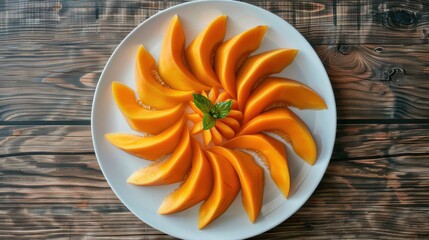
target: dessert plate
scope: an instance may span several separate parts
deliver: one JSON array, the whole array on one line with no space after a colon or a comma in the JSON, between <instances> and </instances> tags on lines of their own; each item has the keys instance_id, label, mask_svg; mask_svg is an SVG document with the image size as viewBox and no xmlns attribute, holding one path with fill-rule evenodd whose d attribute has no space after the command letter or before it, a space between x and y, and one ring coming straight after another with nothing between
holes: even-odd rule
<instances>
[{"instance_id":1,"label":"dessert plate","mask_svg":"<svg viewBox=\"0 0 429 240\"><path fill-rule=\"evenodd\" d=\"M101 75L95 93L91 118L91 127L94 147L97 159L104 175L114 192L127 208L143 221L153 227L172 236L185 239L243 239L263 233L286 220L304 204L317 187L328 166L334 145L336 129L336 106L331 84L322 63L313 49L301 34L284 20L265 10L246 3L231 1L196 1L178 5L157 13L135 28L118 46L108 61ZM289 199L285 199L266 172L263 206L259 217L253 225L248 219L241 202L240 193L226 212L203 230L198 230L198 211L200 204L182 212L170 215L160 215L156 212L164 198L180 184L155 187L139 187L127 183L127 178L136 170L151 163L150 162L128 154L115 147L104 138L104 134L114 132L132 132L116 105L112 96L111 85L112 81L119 81L135 89L134 76L136 53L142 43L154 57L158 57L163 36L170 21L176 13L180 18L184 28L187 44L208 24L220 15L228 15L226 39L257 25L268 25L269 28L260 47L255 53L278 48L294 48L300 50L293 63L280 73L275 75L297 80L309 86L323 97L329 109L320 111L291 109L306 123L313 135L318 148L318 158L315 165L311 166L296 156L290 146L286 145L291 175L291 191Z\"/></svg>"}]
</instances>

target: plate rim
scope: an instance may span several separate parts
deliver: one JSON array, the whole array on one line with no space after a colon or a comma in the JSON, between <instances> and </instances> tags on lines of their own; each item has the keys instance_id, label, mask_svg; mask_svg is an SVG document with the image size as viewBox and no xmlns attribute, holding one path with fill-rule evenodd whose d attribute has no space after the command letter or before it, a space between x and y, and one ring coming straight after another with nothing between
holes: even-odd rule
<instances>
[{"instance_id":1,"label":"plate rim","mask_svg":"<svg viewBox=\"0 0 429 240\"><path fill-rule=\"evenodd\" d=\"M323 69L323 77L327 79L329 95L333 95L332 106L334 112L333 117L333 139L329 139L332 143L332 148L328 151L329 158L321 170L319 175L311 189L307 190L307 194L299 204L297 208L284 217L279 221L272 221L255 232L244 233L240 238L249 238L263 233L277 226L291 217L304 205L313 194L316 189L320 184L322 179L325 174L331 160L335 143L337 126L337 117L336 100L331 81L320 58L305 37L291 24L279 16L261 7L256 6L249 3L229 0L198 0L194 1L184 2L161 10L143 21L133 28L121 41L116 47L105 64L96 86L92 103L91 114L91 136L96 158L104 177L110 188L125 207L139 219L148 225L166 234L176 237L189 239L190 236L171 232L167 229L160 228L147 219L143 219L138 214L131 210L130 206L124 201L107 176L104 168L99 156L96 143L94 125L95 111L100 93L100 85L107 69L113 59L119 50L136 31L143 25L160 15L164 14L177 8L185 7L189 5L205 3L212 3L235 4L248 8L252 8L259 11L262 10L280 20L291 27L290 31L293 31L303 39L305 40L304 44L313 53L318 57L312 61L316 61ZM311 174L314 170L313 166L308 174Z\"/></svg>"}]
</instances>

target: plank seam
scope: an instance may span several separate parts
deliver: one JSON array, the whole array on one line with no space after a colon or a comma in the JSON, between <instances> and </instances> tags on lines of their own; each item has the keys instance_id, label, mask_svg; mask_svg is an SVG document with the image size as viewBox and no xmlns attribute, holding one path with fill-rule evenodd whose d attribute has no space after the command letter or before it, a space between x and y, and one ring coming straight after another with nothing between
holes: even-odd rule
<instances>
[{"instance_id":1,"label":"plank seam","mask_svg":"<svg viewBox=\"0 0 429 240\"><path fill-rule=\"evenodd\" d=\"M0 121L0 126L2 125L6 126L15 125L90 125L92 121L88 120L82 120L62 121L48 121L42 120L40 121Z\"/></svg>"},{"instance_id":2,"label":"plank seam","mask_svg":"<svg viewBox=\"0 0 429 240\"><path fill-rule=\"evenodd\" d=\"M385 155L373 156L368 156L356 157L338 158L339 159L332 158L332 161L355 161L364 160L375 159L388 158L392 158L408 156L429 156L429 154L427 153L402 153L398 154Z\"/></svg>"},{"instance_id":3,"label":"plank seam","mask_svg":"<svg viewBox=\"0 0 429 240\"><path fill-rule=\"evenodd\" d=\"M95 155L95 153L94 151L84 152L45 152L41 151L39 152L28 152L18 153L2 154L1 153L0 158L11 157L27 156L40 155L67 155L65 156L74 155Z\"/></svg>"},{"instance_id":4,"label":"plank seam","mask_svg":"<svg viewBox=\"0 0 429 240\"><path fill-rule=\"evenodd\" d=\"M341 124L345 125L352 124L429 124L429 119L339 119L338 121L337 119L337 124Z\"/></svg>"}]
</instances>

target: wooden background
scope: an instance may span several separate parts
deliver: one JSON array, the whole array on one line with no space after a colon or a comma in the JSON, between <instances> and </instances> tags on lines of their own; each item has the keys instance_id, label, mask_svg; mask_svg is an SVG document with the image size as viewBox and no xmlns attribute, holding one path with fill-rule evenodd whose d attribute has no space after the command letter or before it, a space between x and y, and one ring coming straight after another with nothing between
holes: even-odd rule
<instances>
[{"instance_id":1,"label":"wooden background","mask_svg":"<svg viewBox=\"0 0 429 240\"><path fill-rule=\"evenodd\" d=\"M0 8L0 239L40 239L53 238L76 239L166 239L170 237L138 220L114 195L101 173L95 157L90 135L90 116L93 93L103 67L118 43L137 25L159 11L183 1L148 1L128 0L124 1L34 0L1 0ZM317 1L246 1L274 13L288 21L306 37L322 59L334 87L338 109L338 126L336 143L331 163L320 185L306 204L292 217L280 225L256 238L282 239L287 237L308 238L382 238L386 239L407 238L429 238L429 1L413 1L321 0Z\"/></svg>"}]
</instances>

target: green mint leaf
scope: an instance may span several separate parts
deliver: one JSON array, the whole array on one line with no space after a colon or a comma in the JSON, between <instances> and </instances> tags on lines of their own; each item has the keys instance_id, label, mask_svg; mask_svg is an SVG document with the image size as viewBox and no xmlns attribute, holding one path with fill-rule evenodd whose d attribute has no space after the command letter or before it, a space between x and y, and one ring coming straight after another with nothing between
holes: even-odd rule
<instances>
[{"instance_id":1,"label":"green mint leaf","mask_svg":"<svg viewBox=\"0 0 429 240\"><path fill-rule=\"evenodd\" d=\"M219 102L215 104L214 109L215 109L214 111L216 115L217 116L211 115L217 119L221 119L226 117L230 112L232 107L232 100L228 100L228 101Z\"/></svg>"},{"instance_id":2,"label":"green mint leaf","mask_svg":"<svg viewBox=\"0 0 429 240\"><path fill-rule=\"evenodd\" d=\"M213 127L214 125L215 127L216 119L209 114L204 114L203 119L203 130L207 130Z\"/></svg>"},{"instance_id":3,"label":"green mint leaf","mask_svg":"<svg viewBox=\"0 0 429 240\"><path fill-rule=\"evenodd\" d=\"M215 107L210 110L209 114L216 119L218 119L220 117L220 113L218 109L216 108L216 104Z\"/></svg>"},{"instance_id":4,"label":"green mint leaf","mask_svg":"<svg viewBox=\"0 0 429 240\"><path fill-rule=\"evenodd\" d=\"M210 112L214 107L213 103L208 99L204 96L200 94L197 94L193 93L194 103L198 109L199 109L205 114L209 114Z\"/></svg>"}]
</instances>

